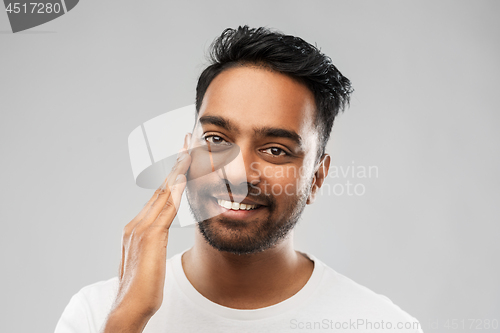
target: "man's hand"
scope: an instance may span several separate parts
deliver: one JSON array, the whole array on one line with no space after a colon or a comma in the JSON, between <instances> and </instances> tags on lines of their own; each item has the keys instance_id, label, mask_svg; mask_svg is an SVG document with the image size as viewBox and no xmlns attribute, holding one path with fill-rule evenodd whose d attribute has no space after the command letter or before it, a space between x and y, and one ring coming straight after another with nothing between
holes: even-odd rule
<instances>
[{"instance_id":1,"label":"man's hand","mask_svg":"<svg viewBox=\"0 0 500 333\"><path fill-rule=\"evenodd\" d=\"M149 320L162 304L166 267L166 251L170 226L177 212L186 183L185 175L191 163L191 157L187 152L191 135L187 134L184 140L184 145L170 174L137 216L124 227L122 239L122 256L119 277L119 287L117 296L103 329L103 333L118 332L142 332L145 326Z\"/></svg>"}]
</instances>

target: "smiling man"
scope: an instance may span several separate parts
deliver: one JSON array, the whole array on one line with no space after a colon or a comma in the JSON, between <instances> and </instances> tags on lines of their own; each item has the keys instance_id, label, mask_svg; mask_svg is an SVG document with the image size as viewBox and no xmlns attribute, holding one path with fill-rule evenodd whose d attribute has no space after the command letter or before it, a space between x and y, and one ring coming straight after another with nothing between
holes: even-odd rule
<instances>
[{"instance_id":1,"label":"smiling man","mask_svg":"<svg viewBox=\"0 0 500 333\"><path fill-rule=\"evenodd\" d=\"M286 332L320 330L357 331L421 332L418 322L385 297L375 293L336 272L313 255L294 250L293 229L307 204L312 204L328 173L331 158L325 151L335 116L346 106L352 91L350 81L339 72L330 59L304 40L262 28L252 30L248 26L225 30L212 44L211 63L200 75L196 92L197 120L192 134L186 135L185 144L171 173L138 215L124 228L121 270L118 277L82 288L70 301L56 327L56 332ZM184 189L197 224L194 247L165 260L169 230Z\"/></svg>"}]
</instances>

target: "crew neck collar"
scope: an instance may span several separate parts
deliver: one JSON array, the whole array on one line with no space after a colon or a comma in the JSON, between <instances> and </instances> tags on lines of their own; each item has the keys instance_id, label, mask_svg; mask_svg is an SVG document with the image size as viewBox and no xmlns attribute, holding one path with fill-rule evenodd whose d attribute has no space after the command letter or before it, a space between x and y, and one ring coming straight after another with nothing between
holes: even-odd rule
<instances>
[{"instance_id":1,"label":"crew neck collar","mask_svg":"<svg viewBox=\"0 0 500 333\"><path fill-rule=\"evenodd\" d=\"M230 319L239 320L255 320L262 319L278 315L304 304L307 299L312 295L319 285L324 271L324 264L314 256L310 254L298 251L313 261L314 265L313 271L307 283L294 295L283 301L273 305L256 309L236 309L220 305L208 299L198 292L186 277L182 264L182 255L189 249L187 249L173 256L170 261L172 270L174 274L175 280L181 290L185 295L188 298L200 308L205 311Z\"/></svg>"}]
</instances>

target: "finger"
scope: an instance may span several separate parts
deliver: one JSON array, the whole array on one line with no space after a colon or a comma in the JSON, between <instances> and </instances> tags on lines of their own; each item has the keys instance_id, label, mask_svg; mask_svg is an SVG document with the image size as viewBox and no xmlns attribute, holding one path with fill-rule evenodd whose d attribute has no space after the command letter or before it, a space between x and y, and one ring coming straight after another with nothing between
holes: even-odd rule
<instances>
[{"instance_id":1,"label":"finger","mask_svg":"<svg viewBox=\"0 0 500 333\"><path fill-rule=\"evenodd\" d=\"M154 193L153 195L144 206L137 216L126 226L131 231L141 220L145 218L145 217L151 209L152 206L155 202L165 196L164 200L168 199L169 193L168 184L167 182L172 173L165 178L165 179L160 186ZM176 170L182 153L186 151L189 147L191 135L189 132L185 137L183 147L179 150L177 159L176 163L173 168L173 170Z\"/></svg>"},{"instance_id":2,"label":"finger","mask_svg":"<svg viewBox=\"0 0 500 333\"><path fill-rule=\"evenodd\" d=\"M139 213L124 227L130 231L133 230L134 226L145 217L148 212L151 208L152 204L160 198L160 194L166 190L164 184L167 180L167 177L160 186L153 194L143 207Z\"/></svg>"},{"instance_id":3,"label":"finger","mask_svg":"<svg viewBox=\"0 0 500 333\"><path fill-rule=\"evenodd\" d=\"M186 178L184 174L179 174L171 188L170 196L156 219L152 225L152 227L158 227L164 229L169 229L178 211L183 192L186 186Z\"/></svg>"},{"instance_id":4,"label":"finger","mask_svg":"<svg viewBox=\"0 0 500 333\"><path fill-rule=\"evenodd\" d=\"M165 187L173 184L172 177L174 181L178 174L177 169L178 171L179 162L180 164L181 160L185 158L186 152L189 156L190 154L189 147L190 137L190 133L187 133L184 138L184 141L183 146L178 152L176 162L172 168L171 172L169 173L160 186L159 189L165 188ZM168 182L170 179L170 183Z\"/></svg>"},{"instance_id":5,"label":"finger","mask_svg":"<svg viewBox=\"0 0 500 333\"><path fill-rule=\"evenodd\" d=\"M179 155L178 159L174 167L164 183L155 193L157 195L156 200L151 203L149 208L140 221L137 221L134 227L136 228L140 223L145 229L155 220L170 196L171 188L175 183L175 179L180 175L185 178L185 174L187 171L191 162L191 157L188 153L187 150L183 150Z\"/></svg>"},{"instance_id":6,"label":"finger","mask_svg":"<svg viewBox=\"0 0 500 333\"><path fill-rule=\"evenodd\" d=\"M132 232L139 222L145 218L147 214L150 210L154 202L158 200L160 198L161 194L160 192L165 190L163 190L157 189L154 193L153 195L144 206L140 212L124 227L122 237L122 241L124 241L129 238ZM165 194L168 198L169 193Z\"/></svg>"},{"instance_id":7,"label":"finger","mask_svg":"<svg viewBox=\"0 0 500 333\"><path fill-rule=\"evenodd\" d=\"M121 260L119 268L119 272L118 277L119 275L119 280L121 281L123 277L124 268L125 256L125 250L124 241L122 238L122 247L121 256Z\"/></svg>"},{"instance_id":8,"label":"finger","mask_svg":"<svg viewBox=\"0 0 500 333\"><path fill-rule=\"evenodd\" d=\"M168 176L164 185L165 186L169 187L173 186L175 182L178 175L186 173L191 163L191 157L187 149L183 149L179 154L177 161L171 172Z\"/></svg>"},{"instance_id":9,"label":"finger","mask_svg":"<svg viewBox=\"0 0 500 333\"><path fill-rule=\"evenodd\" d=\"M189 152L190 154L193 147L192 137L192 133L188 133L187 136L187 148Z\"/></svg>"},{"instance_id":10,"label":"finger","mask_svg":"<svg viewBox=\"0 0 500 333\"><path fill-rule=\"evenodd\" d=\"M144 206L139 213L134 219L134 221L138 222L139 221L144 218L144 217L147 213L151 207L151 206L159 197L160 191L161 191L159 187L153 194L146 204Z\"/></svg>"},{"instance_id":11,"label":"finger","mask_svg":"<svg viewBox=\"0 0 500 333\"><path fill-rule=\"evenodd\" d=\"M144 218L139 222L145 228L155 221L159 214L167 203L173 189L178 188L175 179L179 176L182 178L179 178L185 182L186 177L184 174L187 170L191 161L191 157L185 152L185 157L178 162L178 168L169 175L167 183L164 188L163 192L160 192L158 200L152 203L150 210L146 214Z\"/></svg>"}]
</instances>

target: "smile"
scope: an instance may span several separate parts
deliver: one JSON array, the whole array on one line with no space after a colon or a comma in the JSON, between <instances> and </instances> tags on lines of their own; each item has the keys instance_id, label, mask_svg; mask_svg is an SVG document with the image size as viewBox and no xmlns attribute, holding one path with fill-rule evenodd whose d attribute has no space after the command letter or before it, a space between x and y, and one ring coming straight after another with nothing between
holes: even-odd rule
<instances>
[{"instance_id":1,"label":"smile","mask_svg":"<svg viewBox=\"0 0 500 333\"><path fill-rule=\"evenodd\" d=\"M217 199L217 201L218 205L227 209L236 210L234 211L241 210L252 210L257 208L261 205L253 205L240 203L228 201L220 199Z\"/></svg>"}]
</instances>

